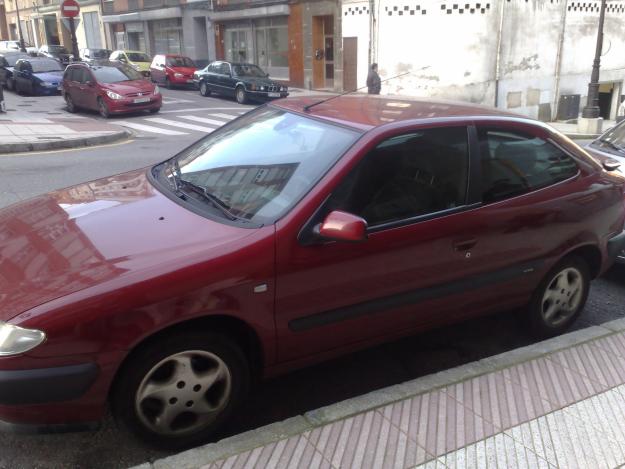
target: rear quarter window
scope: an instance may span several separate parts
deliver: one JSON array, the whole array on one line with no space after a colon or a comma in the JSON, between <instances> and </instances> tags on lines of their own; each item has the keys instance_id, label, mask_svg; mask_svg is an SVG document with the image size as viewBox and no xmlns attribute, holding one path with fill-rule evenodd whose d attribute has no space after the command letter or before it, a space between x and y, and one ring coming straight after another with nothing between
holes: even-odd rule
<instances>
[{"instance_id":1,"label":"rear quarter window","mask_svg":"<svg viewBox=\"0 0 625 469\"><path fill-rule=\"evenodd\" d=\"M487 203L499 201L534 191L555 184L573 177L578 173L578 167L574 159L559 148L547 141L537 137L505 130L481 128L479 132L482 178L482 200Z\"/></svg>"}]
</instances>

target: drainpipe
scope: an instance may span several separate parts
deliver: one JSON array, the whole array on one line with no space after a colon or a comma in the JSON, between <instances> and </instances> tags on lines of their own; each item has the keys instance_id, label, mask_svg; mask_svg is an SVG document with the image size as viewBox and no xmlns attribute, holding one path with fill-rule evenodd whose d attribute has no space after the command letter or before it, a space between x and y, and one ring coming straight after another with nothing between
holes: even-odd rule
<instances>
[{"instance_id":1,"label":"drainpipe","mask_svg":"<svg viewBox=\"0 0 625 469\"><path fill-rule=\"evenodd\" d=\"M497 108L499 103L499 84L501 71L500 68L500 61L502 41L503 29L504 18L504 14L506 2L501 2L498 33L497 40L496 62L495 65L495 88L494 103L494 107Z\"/></svg>"},{"instance_id":2,"label":"drainpipe","mask_svg":"<svg viewBox=\"0 0 625 469\"><path fill-rule=\"evenodd\" d=\"M369 59L368 68L370 68L371 64L375 62L376 52L376 38L375 30L376 26L375 5L375 0L369 0Z\"/></svg>"},{"instance_id":3,"label":"drainpipe","mask_svg":"<svg viewBox=\"0 0 625 469\"><path fill-rule=\"evenodd\" d=\"M565 34L568 5L569 0L565 0L563 6L561 17L561 24L556 59L555 77L552 116L552 121L556 121L557 117L558 106L559 100L562 56Z\"/></svg>"}]
</instances>

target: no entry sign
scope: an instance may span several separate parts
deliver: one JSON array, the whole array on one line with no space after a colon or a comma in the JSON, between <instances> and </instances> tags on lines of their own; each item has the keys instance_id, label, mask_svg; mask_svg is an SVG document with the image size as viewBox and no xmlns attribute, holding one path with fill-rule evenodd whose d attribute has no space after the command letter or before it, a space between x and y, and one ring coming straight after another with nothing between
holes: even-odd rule
<instances>
[{"instance_id":1,"label":"no entry sign","mask_svg":"<svg viewBox=\"0 0 625 469\"><path fill-rule=\"evenodd\" d=\"M68 17L72 18L78 16L80 10L80 6L76 0L64 0L61 4L61 15L64 17Z\"/></svg>"}]
</instances>

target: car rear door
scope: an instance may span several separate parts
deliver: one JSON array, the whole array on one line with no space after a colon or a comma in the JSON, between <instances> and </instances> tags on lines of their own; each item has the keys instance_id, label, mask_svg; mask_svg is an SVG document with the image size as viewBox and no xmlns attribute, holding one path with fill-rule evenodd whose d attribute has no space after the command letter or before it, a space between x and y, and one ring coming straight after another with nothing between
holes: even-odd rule
<instances>
[{"instance_id":1,"label":"car rear door","mask_svg":"<svg viewBox=\"0 0 625 469\"><path fill-rule=\"evenodd\" d=\"M471 222L475 206L472 202L476 181L469 177L478 163L470 142L467 126L457 124L451 127L405 129L396 134L379 139L370 150L353 157L359 163L341 176L339 182L328 186L325 202L308 213L307 221L299 225L288 217L277 223L277 258L276 317L280 361L289 361L341 349L345 350L373 341L448 322L455 318L469 316L481 307L486 289L498 284L497 272L489 277L483 275L485 268L471 254L480 241L481 225ZM332 210L340 210L361 216L369 223L368 239L363 243L317 242L312 234L315 226Z\"/></svg>"},{"instance_id":2,"label":"car rear door","mask_svg":"<svg viewBox=\"0 0 625 469\"><path fill-rule=\"evenodd\" d=\"M88 109L97 110L98 106L97 100L99 95L99 88L95 77L89 68L85 67L81 67L82 70L80 88L84 107Z\"/></svg>"},{"instance_id":3,"label":"car rear door","mask_svg":"<svg viewBox=\"0 0 625 469\"><path fill-rule=\"evenodd\" d=\"M218 82L222 93L223 93L229 96L235 96L235 86L236 82L232 76L232 71L231 66L228 62L223 62L220 67L220 72L218 76Z\"/></svg>"}]
</instances>

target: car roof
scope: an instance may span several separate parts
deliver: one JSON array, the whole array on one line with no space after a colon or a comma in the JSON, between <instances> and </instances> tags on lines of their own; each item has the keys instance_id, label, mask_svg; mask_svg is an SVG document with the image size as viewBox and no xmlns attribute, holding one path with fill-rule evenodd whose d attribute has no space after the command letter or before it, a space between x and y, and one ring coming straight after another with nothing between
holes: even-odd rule
<instances>
[{"instance_id":1,"label":"car roof","mask_svg":"<svg viewBox=\"0 0 625 469\"><path fill-rule=\"evenodd\" d=\"M290 98L274 102L273 105L292 111L302 113L366 130L394 122L408 120L465 117L512 117L522 119L527 119L521 116L485 106L464 102L405 97L354 94L337 97L323 104L316 105L305 112L304 107L326 99L331 96L311 96Z\"/></svg>"}]
</instances>

